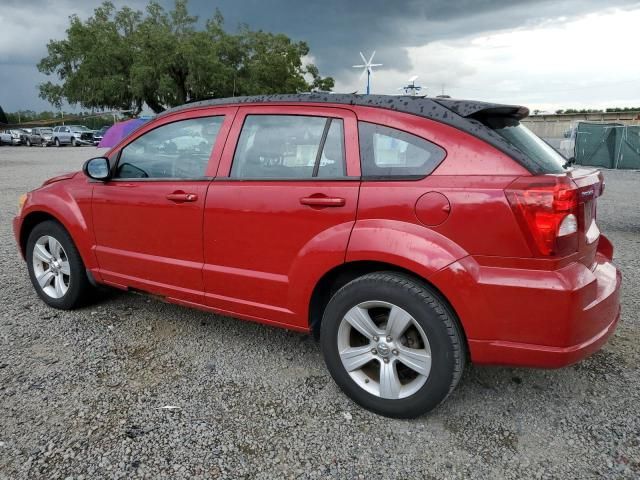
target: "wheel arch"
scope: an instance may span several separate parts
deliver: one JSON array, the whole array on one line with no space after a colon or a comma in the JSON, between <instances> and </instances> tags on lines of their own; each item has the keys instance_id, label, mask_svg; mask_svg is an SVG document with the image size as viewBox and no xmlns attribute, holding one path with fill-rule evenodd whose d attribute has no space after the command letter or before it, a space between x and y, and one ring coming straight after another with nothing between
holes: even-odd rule
<instances>
[{"instance_id":1,"label":"wheel arch","mask_svg":"<svg viewBox=\"0 0 640 480\"><path fill-rule=\"evenodd\" d=\"M48 220L56 222L64 228L71 238L82 259L87 269L97 267L91 247L92 243L88 235L86 225L82 226L82 222L77 222L75 218L72 218L73 225L66 221L64 217L47 209L41 208L35 208L25 213L20 224L19 235L19 244L20 252L25 259L26 257L26 247L30 233L39 224Z\"/></svg>"},{"instance_id":2,"label":"wheel arch","mask_svg":"<svg viewBox=\"0 0 640 480\"><path fill-rule=\"evenodd\" d=\"M54 221L61 225L68 231L68 230L60 220L50 213L43 211L32 211L23 218L19 236L19 244L22 255L26 258L26 247L29 235L36 226L41 223L48 220Z\"/></svg>"},{"instance_id":3,"label":"wheel arch","mask_svg":"<svg viewBox=\"0 0 640 480\"><path fill-rule=\"evenodd\" d=\"M451 313L458 325L459 330L465 342L465 349L469 347L463 324L455 309L451 303L438 287L426 278L412 271L397 265L380 261L359 260L341 264L326 272L315 285L309 303L309 316L308 320L311 331L315 338L319 338L320 327L324 310L329 301L338 290L351 281L366 274L385 271L397 273L408 277L417 282L427 286L432 291Z\"/></svg>"}]
</instances>

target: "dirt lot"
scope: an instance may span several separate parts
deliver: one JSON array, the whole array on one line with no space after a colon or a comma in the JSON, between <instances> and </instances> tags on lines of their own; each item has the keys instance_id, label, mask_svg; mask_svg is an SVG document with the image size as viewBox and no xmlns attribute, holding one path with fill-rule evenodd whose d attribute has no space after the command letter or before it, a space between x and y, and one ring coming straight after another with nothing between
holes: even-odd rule
<instances>
[{"instance_id":1,"label":"dirt lot","mask_svg":"<svg viewBox=\"0 0 640 480\"><path fill-rule=\"evenodd\" d=\"M132 294L108 293L98 305L69 313L47 308L34 293L16 249L10 225L19 195L52 175L79 168L84 160L99 153L93 148L52 148L0 147L0 478L367 478L640 478L640 360L640 171L606 171L607 190L598 210L600 227L616 245L616 260L624 273L623 318L614 338L597 354L576 366L554 371L469 366L460 385L447 402L430 415L411 421L392 421L361 410L340 393L324 367L318 344L306 336L169 305Z\"/></svg>"}]
</instances>

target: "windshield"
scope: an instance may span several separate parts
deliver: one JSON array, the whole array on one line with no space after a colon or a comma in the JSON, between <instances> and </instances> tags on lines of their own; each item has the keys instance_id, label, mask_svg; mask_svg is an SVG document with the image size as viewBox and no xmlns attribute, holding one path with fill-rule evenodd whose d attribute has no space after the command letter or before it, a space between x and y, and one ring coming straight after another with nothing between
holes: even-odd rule
<instances>
[{"instance_id":1,"label":"windshield","mask_svg":"<svg viewBox=\"0 0 640 480\"><path fill-rule=\"evenodd\" d=\"M73 130L78 131L85 131L90 130L86 127L81 125L76 125L69 127Z\"/></svg>"},{"instance_id":2,"label":"windshield","mask_svg":"<svg viewBox=\"0 0 640 480\"><path fill-rule=\"evenodd\" d=\"M561 173L565 171L568 166L566 159L549 145L523 125L516 119L509 117L491 117L484 120L485 125L486 125L538 165L544 173Z\"/></svg>"},{"instance_id":3,"label":"windshield","mask_svg":"<svg viewBox=\"0 0 640 480\"><path fill-rule=\"evenodd\" d=\"M40 133L43 134L51 134L53 133L52 129L48 128L46 129L40 129Z\"/></svg>"}]
</instances>

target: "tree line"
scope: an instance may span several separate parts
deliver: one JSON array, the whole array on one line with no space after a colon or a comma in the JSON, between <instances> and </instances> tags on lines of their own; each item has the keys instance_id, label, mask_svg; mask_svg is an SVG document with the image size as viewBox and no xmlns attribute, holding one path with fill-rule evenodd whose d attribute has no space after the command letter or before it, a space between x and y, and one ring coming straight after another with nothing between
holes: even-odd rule
<instances>
[{"instance_id":1,"label":"tree line","mask_svg":"<svg viewBox=\"0 0 640 480\"><path fill-rule=\"evenodd\" d=\"M29 126L30 124L34 125L51 126L66 123L66 124L77 123L84 125L91 129L98 129L104 126L113 124L114 119L113 115L102 115L87 111L78 112L52 111L45 111L37 112L33 110L22 110L14 112L3 112L0 106L0 124L19 125ZM118 118L123 117L118 114Z\"/></svg>"},{"instance_id":2,"label":"tree line","mask_svg":"<svg viewBox=\"0 0 640 480\"><path fill-rule=\"evenodd\" d=\"M596 113L612 113L621 112L640 111L640 107L610 107L612 108L600 109L560 109L555 111L556 114L573 114Z\"/></svg>"},{"instance_id":3,"label":"tree line","mask_svg":"<svg viewBox=\"0 0 640 480\"><path fill-rule=\"evenodd\" d=\"M103 2L85 22L73 14L64 40L50 40L47 46L48 55L39 62L38 69L45 74L57 77L57 82L48 81L39 86L41 97L59 108L65 102L91 109L131 110L136 115L146 105L157 113L169 107L203 99L247 95L308 92L314 90L330 91L334 85L332 77L322 77L314 64L307 62L310 47L304 42L292 40L285 35L253 30L242 24L234 34L225 31L223 15L216 9L200 28L198 17L189 14L187 0L176 0L173 10L167 11L155 1L149 3L144 12L125 6L118 10L110 1Z\"/></svg>"}]
</instances>

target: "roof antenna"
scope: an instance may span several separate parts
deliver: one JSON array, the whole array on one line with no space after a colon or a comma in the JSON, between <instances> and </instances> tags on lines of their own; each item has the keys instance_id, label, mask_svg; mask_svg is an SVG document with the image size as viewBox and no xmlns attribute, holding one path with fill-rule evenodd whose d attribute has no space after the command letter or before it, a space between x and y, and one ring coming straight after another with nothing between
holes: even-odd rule
<instances>
[{"instance_id":1,"label":"roof antenna","mask_svg":"<svg viewBox=\"0 0 640 480\"><path fill-rule=\"evenodd\" d=\"M359 65L353 65L352 68L364 68L360 76L361 80L365 73L367 74L366 95L370 94L370 80L373 73L373 67L378 67L384 64L377 64L371 63L375 55L376 51L374 50L371 56L368 61L366 59L362 52L359 52L363 62L363 64Z\"/></svg>"},{"instance_id":2,"label":"roof antenna","mask_svg":"<svg viewBox=\"0 0 640 480\"><path fill-rule=\"evenodd\" d=\"M419 92L423 89L423 87L415 84L415 82L418 78L418 74L408 79L408 84L402 87L398 88L399 91L404 91L405 95L417 96Z\"/></svg>"}]
</instances>

